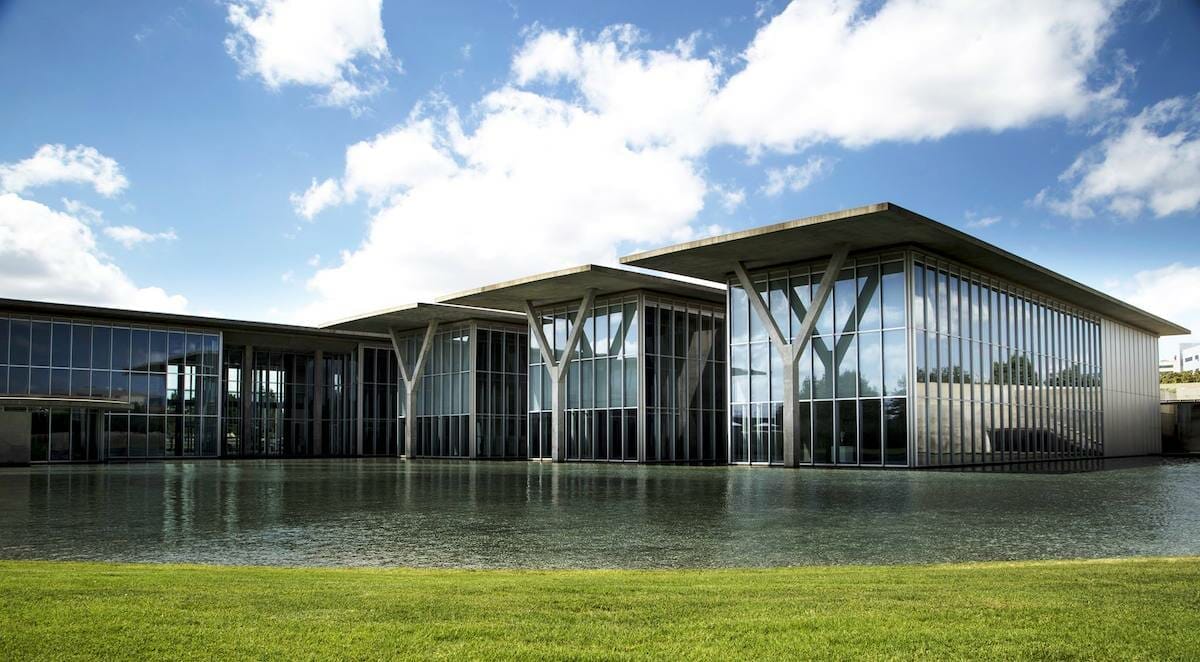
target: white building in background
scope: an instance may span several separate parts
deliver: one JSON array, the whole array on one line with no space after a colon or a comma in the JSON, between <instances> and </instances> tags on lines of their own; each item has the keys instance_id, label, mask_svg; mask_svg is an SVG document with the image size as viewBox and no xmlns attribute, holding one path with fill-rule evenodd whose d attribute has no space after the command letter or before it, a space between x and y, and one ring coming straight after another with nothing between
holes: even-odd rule
<instances>
[{"instance_id":1,"label":"white building in background","mask_svg":"<svg viewBox=\"0 0 1200 662\"><path fill-rule=\"evenodd\" d=\"M1168 359L1160 359L1159 366L1160 372L1176 372L1200 370L1200 343L1182 343L1175 355Z\"/></svg>"}]
</instances>

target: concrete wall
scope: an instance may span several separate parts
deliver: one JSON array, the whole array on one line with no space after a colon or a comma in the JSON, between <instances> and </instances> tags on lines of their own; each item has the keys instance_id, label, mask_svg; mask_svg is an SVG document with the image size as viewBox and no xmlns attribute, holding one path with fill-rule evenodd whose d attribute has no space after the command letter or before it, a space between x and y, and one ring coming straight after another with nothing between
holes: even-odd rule
<instances>
[{"instance_id":1,"label":"concrete wall","mask_svg":"<svg viewBox=\"0 0 1200 662\"><path fill-rule=\"evenodd\" d=\"M0 410L0 466L16 464L27 465L30 461L31 412L27 411Z\"/></svg>"},{"instance_id":2,"label":"concrete wall","mask_svg":"<svg viewBox=\"0 0 1200 662\"><path fill-rule=\"evenodd\" d=\"M1159 403L1158 338L1152 334L1103 318L1101 328L1104 423L1103 427L1105 456L1110 457L1153 454L1161 453L1161 420Z\"/></svg>"}]
</instances>

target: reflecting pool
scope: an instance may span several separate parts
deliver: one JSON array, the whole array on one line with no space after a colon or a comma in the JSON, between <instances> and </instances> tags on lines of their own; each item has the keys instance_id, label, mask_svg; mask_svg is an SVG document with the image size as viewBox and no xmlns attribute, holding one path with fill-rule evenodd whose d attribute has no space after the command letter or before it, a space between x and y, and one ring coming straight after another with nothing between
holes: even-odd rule
<instances>
[{"instance_id":1,"label":"reflecting pool","mask_svg":"<svg viewBox=\"0 0 1200 662\"><path fill-rule=\"evenodd\" d=\"M522 462L470 463L379 459L367 460L184 461L149 464L0 468L0 558L268 565L635 568L901 563L1200 554L1200 462L1156 460L1138 466L1079 473L936 472L547 464Z\"/></svg>"}]
</instances>

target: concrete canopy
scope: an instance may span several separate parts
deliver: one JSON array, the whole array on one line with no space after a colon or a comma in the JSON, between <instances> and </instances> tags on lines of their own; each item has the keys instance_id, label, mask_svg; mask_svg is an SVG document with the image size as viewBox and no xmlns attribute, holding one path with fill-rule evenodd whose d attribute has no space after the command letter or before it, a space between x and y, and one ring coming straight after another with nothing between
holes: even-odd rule
<instances>
[{"instance_id":1,"label":"concrete canopy","mask_svg":"<svg viewBox=\"0 0 1200 662\"><path fill-rule=\"evenodd\" d=\"M630 270L589 264L526 277L468 290L438 298L440 302L487 307L502 310L523 311L525 302L530 301L534 307L578 300L590 289L594 289L597 297L637 289L652 290L666 295L724 303L725 288L688 282L677 279Z\"/></svg>"},{"instance_id":2,"label":"concrete canopy","mask_svg":"<svg viewBox=\"0 0 1200 662\"><path fill-rule=\"evenodd\" d=\"M328 329L381 334L387 334L391 331L406 331L426 328L431 321L436 321L442 324L451 324L472 319L521 325L525 323L524 315L500 310L492 310L467 306L438 303L413 303L398 307L366 314L334 322L324 327Z\"/></svg>"},{"instance_id":3,"label":"concrete canopy","mask_svg":"<svg viewBox=\"0 0 1200 662\"><path fill-rule=\"evenodd\" d=\"M775 224L638 253L621 258L621 263L724 283L733 270L733 264L739 260L750 270L829 257L839 245L846 245L851 252L889 248L920 247L979 270L1161 336L1188 334L1188 329L1149 313L958 230L888 202L884 202Z\"/></svg>"}]
</instances>

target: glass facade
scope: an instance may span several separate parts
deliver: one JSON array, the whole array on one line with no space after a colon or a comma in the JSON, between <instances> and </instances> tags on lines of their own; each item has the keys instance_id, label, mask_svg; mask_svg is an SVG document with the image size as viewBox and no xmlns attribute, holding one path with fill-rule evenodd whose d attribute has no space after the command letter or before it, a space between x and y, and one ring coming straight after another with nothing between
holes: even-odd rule
<instances>
[{"instance_id":1,"label":"glass facade","mask_svg":"<svg viewBox=\"0 0 1200 662\"><path fill-rule=\"evenodd\" d=\"M478 325L475 329L475 454L476 458L507 459L527 458L529 454L526 424L526 408L528 353L527 333L519 329Z\"/></svg>"},{"instance_id":2,"label":"glass facade","mask_svg":"<svg viewBox=\"0 0 1200 662\"><path fill-rule=\"evenodd\" d=\"M647 293L643 315L645 346L645 427L646 431L645 462L724 463L728 461L728 443L725 431L725 355L727 346L724 335L724 311L722 307L657 297Z\"/></svg>"},{"instance_id":3,"label":"glass facade","mask_svg":"<svg viewBox=\"0 0 1200 662\"><path fill-rule=\"evenodd\" d=\"M566 460L577 460L637 462L638 458L638 396L639 300L636 294L596 299L584 319L584 327L566 374ZM530 457L548 459L552 457L551 421L553 384L537 344L536 334L529 334L529 423ZM552 355L557 361L562 359L578 308L577 303L537 311Z\"/></svg>"},{"instance_id":4,"label":"glass facade","mask_svg":"<svg viewBox=\"0 0 1200 662\"><path fill-rule=\"evenodd\" d=\"M217 368L220 362L220 336L213 333L92 323L82 321L10 316L0 319L0 394L14 396L49 396L116 399L131 404L131 412L98 413L94 408L58 408L33 411L34 429L31 444L31 461L88 461L103 457L136 458L216 456L217 450L220 390Z\"/></svg>"},{"instance_id":5,"label":"glass facade","mask_svg":"<svg viewBox=\"0 0 1200 662\"><path fill-rule=\"evenodd\" d=\"M915 368L916 453L919 465L940 465L1088 457L1102 454L1100 343L1100 320L1067 305L919 252L912 261Z\"/></svg>"},{"instance_id":6,"label":"glass facade","mask_svg":"<svg viewBox=\"0 0 1200 662\"><path fill-rule=\"evenodd\" d=\"M797 461L803 464L874 466L908 464L908 353L904 253L883 254L849 258L839 273L797 365ZM734 463L783 464L783 441L784 362L782 353L770 342L768 329L752 308L747 292L736 281L729 284L729 459ZM791 339L798 333L822 280L825 263L778 268L750 274L752 282L782 334Z\"/></svg>"},{"instance_id":7,"label":"glass facade","mask_svg":"<svg viewBox=\"0 0 1200 662\"><path fill-rule=\"evenodd\" d=\"M421 378L421 385L416 397L416 425L414 454L418 457L466 458L470 453L470 327L468 323L439 328L433 339ZM426 332L422 331L400 335L398 342L401 354L407 366L414 366ZM401 416L408 416L408 412L401 406ZM401 385L400 394L403 403L404 390Z\"/></svg>"},{"instance_id":8,"label":"glass facade","mask_svg":"<svg viewBox=\"0 0 1200 662\"><path fill-rule=\"evenodd\" d=\"M320 422L322 433L322 456L353 456L359 454L358 443L358 361L356 352L324 352L319 367L322 371L323 397L322 417Z\"/></svg>"},{"instance_id":9,"label":"glass facade","mask_svg":"<svg viewBox=\"0 0 1200 662\"><path fill-rule=\"evenodd\" d=\"M363 370L362 388L363 422L362 454L370 456L397 456L403 453L403 429L401 411L402 403L399 372L394 350L390 347L364 347L362 364Z\"/></svg>"}]
</instances>

